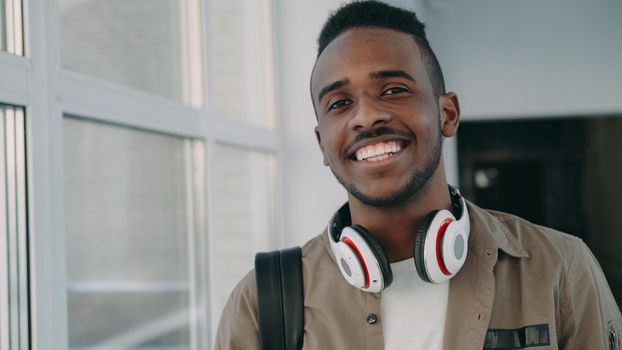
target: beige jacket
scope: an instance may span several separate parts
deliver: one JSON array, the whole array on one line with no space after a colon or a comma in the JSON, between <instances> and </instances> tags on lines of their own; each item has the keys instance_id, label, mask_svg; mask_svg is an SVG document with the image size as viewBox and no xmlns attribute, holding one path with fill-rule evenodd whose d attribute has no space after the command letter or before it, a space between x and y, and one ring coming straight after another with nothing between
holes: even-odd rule
<instances>
[{"instance_id":1,"label":"beige jacket","mask_svg":"<svg viewBox=\"0 0 622 350\"><path fill-rule=\"evenodd\" d=\"M494 349L495 342L512 339L522 344L551 344L537 347L533 349L621 349L622 319L600 267L585 244L578 238L536 225L514 216L503 213L485 210L469 203L471 230L468 255L465 264L457 275L451 279L444 337L444 349L484 349ZM330 249L326 232L303 245L303 275L305 295L305 329L303 350L343 349L383 349L381 294L373 294L361 291L349 285L341 275ZM216 338L215 349L260 349L256 311L256 296L254 272L250 272L239 284L232 293L223 313ZM371 314L376 316L376 322L367 322ZM426 319L412 319L413 324Z\"/></svg>"}]
</instances>

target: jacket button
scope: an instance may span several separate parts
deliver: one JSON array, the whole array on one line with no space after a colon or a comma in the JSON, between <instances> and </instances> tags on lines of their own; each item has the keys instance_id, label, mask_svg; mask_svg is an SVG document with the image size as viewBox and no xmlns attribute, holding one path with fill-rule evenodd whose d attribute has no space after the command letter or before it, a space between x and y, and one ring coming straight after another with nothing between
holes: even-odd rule
<instances>
[{"instance_id":1,"label":"jacket button","mask_svg":"<svg viewBox=\"0 0 622 350\"><path fill-rule=\"evenodd\" d=\"M367 323L371 325L375 324L377 321L377 317L374 313L370 313L367 318Z\"/></svg>"}]
</instances>

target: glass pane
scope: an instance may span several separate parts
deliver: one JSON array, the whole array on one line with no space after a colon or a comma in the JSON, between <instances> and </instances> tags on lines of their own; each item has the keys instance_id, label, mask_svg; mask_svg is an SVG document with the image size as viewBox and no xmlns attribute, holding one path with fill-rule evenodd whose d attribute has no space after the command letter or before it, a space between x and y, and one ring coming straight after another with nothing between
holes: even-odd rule
<instances>
[{"instance_id":1,"label":"glass pane","mask_svg":"<svg viewBox=\"0 0 622 350\"><path fill-rule=\"evenodd\" d=\"M200 9L199 0L59 0L60 13L61 61L63 67L152 93L179 100L194 106L202 106L202 79L200 25Z\"/></svg>"},{"instance_id":2,"label":"glass pane","mask_svg":"<svg viewBox=\"0 0 622 350\"><path fill-rule=\"evenodd\" d=\"M23 55L23 34L22 21L22 2L19 0L0 0L0 50L6 51L18 55Z\"/></svg>"},{"instance_id":3,"label":"glass pane","mask_svg":"<svg viewBox=\"0 0 622 350\"><path fill-rule=\"evenodd\" d=\"M219 306L223 307L232 289L254 264L254 256L257 251L269 250L275 248L276 228L275 194L276 188L276 164L275 155L220 145L215 150L214 171L214 205L215 221L216 261L220 263L218 274L218 289Z\"/></svg>"},{"instance_id":4,"label":"glass pane","mask_svg":"<svg viewBox=\"0 0 622 350\"><path fill-rule=\"evenodd\" d=\"M27 172L26 165L26 136L24 112L23 108L0 104L0 257L2 261L0 265L0 349L27 349L29 339L28 267L27 244L27 207L26 200L27 196L26 185Z\"/></svg>"},{"instance_id":5,"label":"glass pane","mask_svg":"<svg viewBox=\"0 0 622 350\"><path fill-rule=\"evenodd\" d=\"M270 7L269 0L246 1L242 0L208 0L208 61L210 69L208 76L210 108L223 113L230 118L258 126L270 128L274 126L272 71Z\"/></svg>"},{"instance_id":6,"label":"glass pane","mask_svg":"<svg viewBox=\"0 0 622 350\"><path fill-rule=\"evenodd\" d=\"M202 292L196 288L196 249L201 245L195 243L203 229L202 210L204 174L204 145L199 141L66 117L64 121L64 158L65 226L69 344L71 348L162 348L189 349L192 342L191 335L197 326L192 316L197 306L192 296Z\"/></svg>"},{"instance_id":7,"label":"glass pane","mask_svg":"<svg viewBox=\"0 0 622 350\"><path fill-rule=\"evenodd\" d=\"M6 35L7 37L6 18L6 8L5 10L6 4L4 3L8 0L0 0L0 50L6 51L7 49L7 40Z\"/></svg>"}]
</instances>

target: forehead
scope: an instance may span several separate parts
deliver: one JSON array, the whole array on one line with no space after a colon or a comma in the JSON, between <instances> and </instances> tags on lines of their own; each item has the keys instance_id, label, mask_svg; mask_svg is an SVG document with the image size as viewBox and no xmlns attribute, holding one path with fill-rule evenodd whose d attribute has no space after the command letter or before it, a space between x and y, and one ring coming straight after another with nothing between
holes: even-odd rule
<instances>
[{"instance_id":1,"label":"forehead","mask_svg":"<svg viewBox=\"0 0 622 350\"><path fill-rule=\"evenodd\" d=\"M361 27L348 30L332 41L324 50L318 58L312 74L311 83L312 91L316 91L325 85L339 80L352 79L358 75L365 76L372 72L383 70L403 70L413 75L417 75L427 80L427 75L422 61L419 47L412 36L405 33L383 28L371 27Z\"/></svg>"}]
</instances>

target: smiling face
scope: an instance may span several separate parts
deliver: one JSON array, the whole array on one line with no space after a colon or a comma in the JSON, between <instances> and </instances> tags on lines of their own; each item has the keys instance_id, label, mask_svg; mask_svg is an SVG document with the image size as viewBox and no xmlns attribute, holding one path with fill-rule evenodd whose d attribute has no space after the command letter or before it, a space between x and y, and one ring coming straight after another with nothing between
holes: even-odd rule
<instances>
[{"instance_id":1,"label":"smiling face","mask_svg":"<svg viewBox=\"0 0 622 350\"><path fill-rule=\"evenodd\" d=\"M318 59L311 80L311 92L318 119L316 133L324 158L324 162L348 191L365 204L380 207L400 205L424 188L432 177L445 175L440 166L442 136L453 136L457 128L458 114L457 98L452 93L438 98L434 96L431 82L416 42L410 35L392 30L372 27L361 27L346 31L327 46Z\"/></svg>"}]
</instances>

